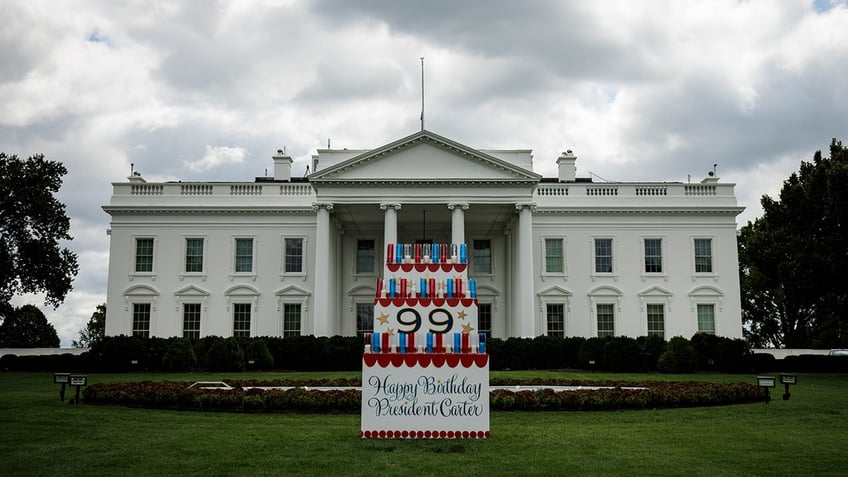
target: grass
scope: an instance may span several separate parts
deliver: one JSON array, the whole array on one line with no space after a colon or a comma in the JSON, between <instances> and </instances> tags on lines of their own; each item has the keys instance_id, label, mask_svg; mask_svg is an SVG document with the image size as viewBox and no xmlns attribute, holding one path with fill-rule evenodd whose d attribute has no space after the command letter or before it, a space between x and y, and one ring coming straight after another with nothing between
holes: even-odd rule
<instances>
[{"instance_id":1,"label":"grass","mask_svg":"<svg viewBox=\"0 0 848 477\"><path fill-rule=\"evenodd\" d=\"M167 411L84 405L75 406L60 402L50 373L0 373L0 474L13 476L62 475L158 475L338 475L528 475L847 475L848 465L848 375L801 374L789 401L781 401L782 387L772 390L773 403L719 407L652 411L533 413L493 412L489 440L360 440L358 415L333 414L241 414ZM655 379L753 382L753 376L719 375L661 375L531 372L492 372L492 376L638 380ZM157 374L89 375L89 383L146 380L219 380L225 378L312 378L326 376L306 373L246 373L237 375L181 374ZM332 377L356 377L359 373L332 373Z\"/></svg>"}]
</instances>

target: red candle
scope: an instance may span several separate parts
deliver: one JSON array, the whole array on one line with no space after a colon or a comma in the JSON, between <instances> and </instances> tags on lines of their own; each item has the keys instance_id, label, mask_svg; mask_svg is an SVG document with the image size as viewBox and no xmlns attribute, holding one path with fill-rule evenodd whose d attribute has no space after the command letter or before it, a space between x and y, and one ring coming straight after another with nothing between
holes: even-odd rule
<instances>
[{"instance_id":1,"label":"red candle","mask_svg":"<svg viewBox=\"0 0 848 477\"><path fill-rule=\"evenodd\" d=\"M462 333L461 338L461 347L462 353L468 353L470 352L469 341L469 334L467 333Z\"/></svg>"},{"instance_id":2,"label":"red candle","mask_svg":"<svg viewBox=\"0 0 848 477\"><path fill-rule=\"evenodd\" d=\"M393 263L394 255L394 244L390 242L387 246L387 250L386 263Z\"/></svg>"},{"instance_id":3,"label":"red candle","mask_svg":"<svg viewBox=\"0 0 848 477\"><path fill-rule=\"evenodd\" d=\"M421 263L421 245L420 243L416 243L414 247L415 249L415 263Z\"/></svg>"},{"instance_id":4,"label":"red candle","mask_svg":"<svg viewBox=\"0 0 848 477\"><path fill-rule=\"evenodd\" d=\"M406 299L404 298L408 298L407 291L407 279L405 278L401 278L400 281L400 289L401 287L400 293L400 297Z\"/></svg>"},{"instance_id":5,"label":"red candle","mask_svg":"<svg viewBox=\"0 0 848 477\"><path fill-rule=\"evenodd\" d=\"M389 353L390 351L389 340L389 334L387 333L382 333L380 334L381 340L381 351L384 353Z\"/></svg>"},{"instance_id":6,"label":"red candle","mask_svg":"<svg viewBox=\"0 0 848 477\"><path fill-rule=\"evenodd\" d=\"M436 296L437 290L436 285L436 281L433 277L428 280L428 297L433 298L437 297Z\"/></svg>"},{"instance_id":7,"label":"red candle","mask_svg":"<svg viewBox=\"0 0 848 477\"><path fill-rule=\"evenodd\" d=\"M383 279L382 278L378 278L377 280L377 284L376 297L379 298L382 296Z\"/></svg>"},{"instance_id":8,"label":"red candle","mask_svg":"<svg viewBox=\"0 0 848 477\"><path fill-rule=\"evenodd\" d=\"M444 353L445 351L443 344L443 334L439 333L435 333L435 341L434 352L439 353Z\"/></svg>"},{"instance_id":9,"label":"red candle","mask_svg":"<svg viewBox=\"0 0 848 477\"><path fill-rule=\"evenodd\" d=\"M456 290L455 291L455 296L459 298L463 298L462 291L462 279L457 279L454 281Z\"/></svg>"}]
</instances>

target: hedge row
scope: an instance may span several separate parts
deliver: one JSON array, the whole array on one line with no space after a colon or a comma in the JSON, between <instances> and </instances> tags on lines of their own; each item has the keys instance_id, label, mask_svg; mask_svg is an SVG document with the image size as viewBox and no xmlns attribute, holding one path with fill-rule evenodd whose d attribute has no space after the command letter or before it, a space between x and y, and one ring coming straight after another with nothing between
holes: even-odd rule
<instances>
[{"instance_id":1,"label":"hedge row","mask_svg":"<svg viewBox=\"0 0 848 477\"><path fill-rule=\"evenodd\" d=\"M318 337L308 336L286 337L235 338L207 337L196 340L181 338L148 338L116 336L105 338L82 355L16 356L8 355L0 358L0 370L91 372L172 371L205 370L213 372L251 370L335 371L361 369L362 338L353 337ZM488 351L491 357L490 370L552 369L577 369L622 372L656 371L680 373L707 371L746 373L780 369L791 372L848 372L848 360L844 357L814 356L790 356L778 363L769 355L752 355L745 341L696 333L690 340L677 336L667 342L658 337L560 338L543 336L531 338L488 339Z\"/></svg>"},{"instance_id":2,"label":"hedge row","mask_svg":"<svg viewBox=\"0 0 848 477\"><path fill-rule=\"evenodd\" d=\"M190 388L188 382L145 382L130 383L93 384L84 389L84 403L97 404L112 404L152 408L249 412L326 412L359 413L361 408L361 391L355 388L334 390L316 390L303 387L263 390L254 388L245 390L240 386L304 386L304 382L290 383L279 381L269 382L229 383L238 387L229 390L209 390ZM651 409L708 406L761 402L765 396L757 385L743 383L725 384L698 382L611 382L567 381L572 386L605 386L609 388L596 390L555 391L551 389L516 391L498 389L490 391L490 409L498 411L591 411L633 409ZM562 380L533 380L532 385L564 386ZM530 381L498 380L499 385L529 385ZM311 385L340 385L325 380ZM348 387L352 383L348 380L343 385Z\"/></svg>"}]
</instances>

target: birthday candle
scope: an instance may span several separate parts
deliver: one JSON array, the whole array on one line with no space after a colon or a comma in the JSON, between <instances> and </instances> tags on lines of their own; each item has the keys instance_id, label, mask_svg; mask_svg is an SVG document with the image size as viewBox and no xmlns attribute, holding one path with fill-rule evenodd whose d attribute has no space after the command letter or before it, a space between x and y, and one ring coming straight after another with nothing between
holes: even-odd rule
<instances>
[{"instance_id":1,"label":"birthday candle","mask_svg":"<svg viewBox=\"0 0 848 477\"><path fill-rule=\"evenodd\" d=\"M365 350L366 352L370 352L371 346L372 334L370 333L365 333L364 336L364 340Z\"/></svg>"},{"instance_id":2,"label":"birthday candle","mask_svg":"<svg viewBox=\"0 0 848 477\"><path fill-rule=\"evenodd\" d=\"M436 293L437 291L435 278L430 278L428 281L428 295L431 299L436 297Z\"/></svg>"},{"instance_id":3,"label":"birthday candle","mask_svg":"<svg viewBox=\"0 0 848 477\"><path fill-rule=\"evenodd\" d=\"M393 263L394 259L394 244L390 242L387 246L387 253L386 257L387 259L387 263Z\"/></svg>"},{"instance_id":4,"label":"birthday candle","mask_svg":"<svg viewBox=\"0 0 848 477\"><path fill-rule=\"evenodd\" d=\"M453 292L454 284L454 279L450 278L448 278L446 284L446 295L448 298L452 298L454 296Z\"/></svg>"},{"instance_id":5,"label":"birthday candle","mask_svg":"<svg viewBox=\"0 0 848 477\"><path fill-rule=\"evenodd\" d=\"M400 297L404 299L408 297L407 292L407 279L405 278L401 278L400 281Z\"/></svg>"},{"instance_id":6,"label":"birthday candle","mask_svg":"<svg viewBox=\"0 0 848 477\"><path fill-rule=\"evenodd\" d=\"M415 250L415 263L420 263L421 261L421 248L422 248L420 243L416 243L414 248Z\"/></svg>"},{"instance_id":7,"label":"birthday candle","mask_svg":"<svg viewBox=\"0 0 848 477\"><path fill-rule=\"evenodd\" d=\"M399 353L405 353L406 351L406 334L404 333L398 333L398 343Z\"/></svg>"},{"instance_id":8,"label":"birthday candle","mask_svg":"<svg viewBox=\"0 0 848 477\"><path fill-rule=\"evenodd\" d=\"M477 298L477 294L476 279L472 278L470 279L469 280L469 284L470 294L471 298Z\"/></svg>"},{"instance_id":9,"label":"birthday candle","mask_svg":"<svg viewBox=\"0 0 848 477\"><path fill-rule=\"evenodd\" d=\"M443 340L444 336L440 333L436 333L434 337L435 345L435 352L438 353L444 353L445 351Z\"/></svg>"},{"instance_id":10,"label":"birthday candle","mask_svg":"<svg viewBox=\"0 0 848 477\"><path fill-rule=\"evenodd\" d=\"M440 254L443 262L447 262L448 256L448 245L446 244L440 244Z\"/></svg>"},{"instance_id":11,"label":"birthday candle","mask_svg":"<svg viewBox=\"0 0 848 477\"><path fill-rule=\"evenodd\" d=\"M461 351L461 334L459 333L453 333L453 352L456 353L460 353Z\"/></svg>"},{"instance_id":12,"label":"birthday candle","mask_svg":"<svg viewBox=\"0 0 848 477\"><path fill-rule=\"evenodd\" d=\"M405 335L406 337L406 346L409 351L409 352L414 353L416 352L416 343L415 334L413 333L409 333Z\"/></svg>"},{"instance_id":13,"label":"birthday candle","mask_svg":"<svg viewBox=\"0 0 848 477\"><path fill-rule=\"evenodd\" d=\"M380 352L380 333L374 333L371 337L371 347L372 353L376 353Z\"/></svg>"},{"instance_id":14,"label":"birthday candle","mask_svg":"<svg viewBox=\"0 0 848 477\"><path fill-rule=\"evenodd\" d=\"M396 287L397 287L395 278L391 278L390 280L389 278L389 297L391 298L395 298L396 294Z\"/></svg>"},{"instance_id":15,"label":"birthday candle","mask_svg":"<svg viewBox=\"0 0 848 477\"><path fill-rule=\"evenodd\" d=\"M378 277L377 282L377 287L376 294L377 298L380 298L382 293L383 283L383 279Z\"/></svg>"},{"instance_id":16,"label":"birthday candle","mask_svg":"<svg viewBox=\"0 0 848 477\"><path fill-rule=\"evenodd\" d=\"M470 352L469 339L469 333L461 333L462 344L461 347L462 353L468 353Z\"/></svg>"},{"instance_id":17,"label":"birthday candle","mask_svg":"<svg viewBox=\"0 0 848 477\"><path fill-rule=\"evenodd\" d=\"M431 252L432 258L432 262L435 263L439 263L439 252L438 245L436 244L431 244L431 248L432 254Z\"/></svg>"},{"instance_id":18,"label":"birthday candle","mask_svg":"<svg viewBox=\"0 0 848 477\"><path fill-rule=\"evenodd\" d=\"M479 333L479 353L484 354L486 353L486 335L483 333Z\"/></svg>"},{"instance_id":19,"label":"birthday candle","mask_svg":"<svg viewBox=\"0 0 848 477\"><path fill-rule=\"evenodd\" d=\"M463 244L460 244L459 252L460 259L460 263L467 263L467 246L464 242Z\"/></svg>"},{"instance_id":20,"label":"birthday candle","mask_svg":"<svg viewBox=\"0 0 848 477\"><path fill-rule=\"evenodd\" d=\"M456 279L455 282L456 291L456 295L459 299L464 297L462 289L462 279Z\"/></svg>"},{"instance_id":21,"label":"birthday candle","mask_svg":"<svg viewBox=\"0 0 848 477\"><path fill-rule=\"evenodd\" d=\"M390 346L389 339L390 335L387 333L381 333L381 341L380 346L381 352L385 353L389 353L391 351Z\"/></svg>"},{"instance_id":22,"label":"birthday candle","mask_svg":"<svg viewBox=\"0 0 848 477\"><path fill-rule=\"evenodd\" d=\"M401 244L397 244L395 248L395 262L397 263L401 263L403 262L403 258L402 253L403 255L403 245Z\"/></svg>"},{"instance_id":23,"label":"birthday candle","mask_svg":"<svg viewBox=\"0 0 848 477\"><path fill-rule=\"evenodd\" d=\"M419 281L419 297L421 298L425 298L427 297L426 286L426 281L424 278L420 278Z\"/></svg>"},{"instance_id":24,"label":"birthday candle","mask_svg":"<svg viewBox=\"0 0 848 477\"><path fill-rule=\"evenodd\" d=\"M433 352L433 344L434 338L432 333L427 333L426 338L426 352L432 354Z\"/></svg>"}]
</instances>

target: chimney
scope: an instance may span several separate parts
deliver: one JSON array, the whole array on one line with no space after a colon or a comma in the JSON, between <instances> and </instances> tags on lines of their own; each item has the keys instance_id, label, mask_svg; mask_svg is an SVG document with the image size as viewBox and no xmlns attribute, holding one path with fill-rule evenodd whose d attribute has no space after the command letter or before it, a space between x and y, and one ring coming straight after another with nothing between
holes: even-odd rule
<instances>
[{"instance_id":1,"label":"chimney","mask_svg":"<svg viewBox=\"0 0 848 477\"><path fill-rule=\"evenodd\" d=\"M293 161L291 157L283 154L285 153L281 150L277 150L278 154L273 156L274 164L274 180L277 181L289 182L291 179L291 169Z\"/></svg>"},{"instance_id":2,"label":"chimney","mask_svg":"<svg viewBox=\"0 0 848 477\"><path fill-rule=\"evenodd\" d=\"M559 174L559 182L575 182L576 178L576 157L571 150L567 150L560 155L556 162L557 162Z\"/></svg>"}]
</instances>

